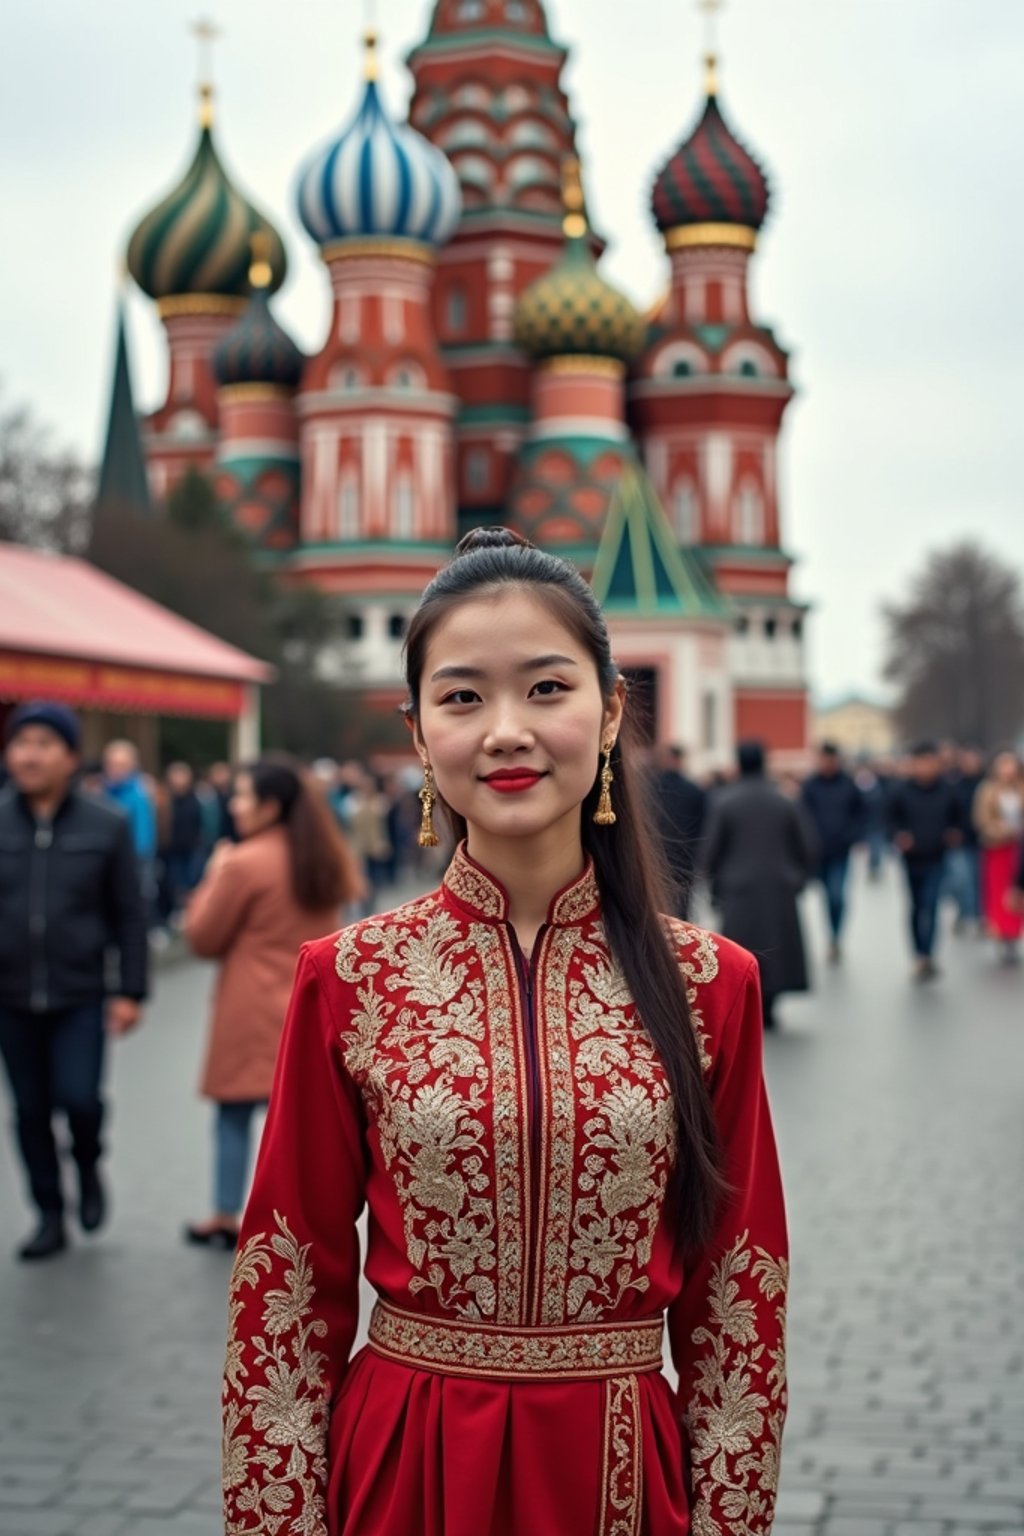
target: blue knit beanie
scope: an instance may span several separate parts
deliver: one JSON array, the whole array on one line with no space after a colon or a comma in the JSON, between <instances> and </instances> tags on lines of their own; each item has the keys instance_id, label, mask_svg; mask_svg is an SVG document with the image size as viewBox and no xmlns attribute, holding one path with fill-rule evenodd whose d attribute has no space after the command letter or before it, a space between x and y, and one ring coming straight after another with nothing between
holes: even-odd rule
<instances>
[{"instance_id":1,"label":"blue knit beanie","mask_svg":"<svg viewBox=\"0 0 1024 1536\"><path fill-rule=\"evenodd\" d=\"M13 741L17 733L24 727L32 725L46 726L63 739L70 751L77 754L81 744L81 726L77 715L67 706L54 701L36 700L21 706L12 713L7 722L5 736L8 745Z\"/></svg>"}]
</instances>

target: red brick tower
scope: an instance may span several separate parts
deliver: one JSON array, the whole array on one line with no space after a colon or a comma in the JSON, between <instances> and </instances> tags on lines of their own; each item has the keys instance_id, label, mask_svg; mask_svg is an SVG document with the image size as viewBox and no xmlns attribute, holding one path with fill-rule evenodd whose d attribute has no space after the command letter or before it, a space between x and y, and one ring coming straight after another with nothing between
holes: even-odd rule
<instances>
[{"instance_id":1,"label":"red brick tower","mask_svg":"<svg viewBox=\"0 0 1024 1536\"><path fill-rule=\"evenodd\" d=\"M408 56L415 83L410 117L412 124L447 153L460 179L464 212L454 239L441 253L434 299L435 325L461 406L457 426L457 477L461 527L502 519L516 455L530 418L530 363L512 339L516 301L526 288L553 265L562 253L561 165L575 150L575 125L560 81L568 50L553 41L540 0L437 0L426 40Z\"/></svg>"},{"instance_id":2,"label":"red brick tower","mask_svg":"<svg viewBox=\"0 0 1024 1536\"><path fill-rule=\"evenodd\" d=\"M671 269L668 294L654 315L630 390L632 417L649 474L681 544L696 547L720 594L732 600L736 613L730 661L735 684L734 737L760 737L778 754L797 754L807 745L808 713L803 647L804 609L788 596L791 560L782 547L777 476L777 448L784 412L794 393L788 374L788 356L769 329L750 316L747 268L768 210L769 190L763 171L727 125L719 105L715 56L708 55L705 106L696 126L659 173L651 198L655 221L663 235Z\"/></svg>"}]
</instances>

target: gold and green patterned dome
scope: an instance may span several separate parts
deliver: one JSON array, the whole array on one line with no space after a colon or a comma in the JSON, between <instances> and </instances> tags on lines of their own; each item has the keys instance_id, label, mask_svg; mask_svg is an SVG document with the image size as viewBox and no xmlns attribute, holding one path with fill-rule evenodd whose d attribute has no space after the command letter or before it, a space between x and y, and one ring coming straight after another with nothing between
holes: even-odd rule
<instances>
[{"instance_id":1,"label":"gold and green patterned dome","mask_svg":"<svg viewBox=\"0 0 1024 1536\"><path fill-rule=\"evenodd\" d=\"M255 233L264 237L271 274L270 292L278 290L284 279L287 264L282 240L276 229L236 188L226 174L214 144L209 87L204 87L200 119L200 139L191 164L180 182L142 218L128 242L127 265L132 276L145 293L157 301L202 295L241 301L247 296L251 238Z\"/></svg>"},{"instance_id":2,"label":"gold and green patterned dome","mask_svg":"<svg viewBox=\"0 0 1024 1536\"><path fill-rule=\"evenodd\" d=\"M566 164L564 186L566 243L562 255L549 272L525 289L515 308L515 342L537 360L572 355L592 356L629 363L643 347L645 328L643 317L627 296L600 277L591 250L589 228L584 214L578 162L571 161Z\"/></svg>"}]
</instances>

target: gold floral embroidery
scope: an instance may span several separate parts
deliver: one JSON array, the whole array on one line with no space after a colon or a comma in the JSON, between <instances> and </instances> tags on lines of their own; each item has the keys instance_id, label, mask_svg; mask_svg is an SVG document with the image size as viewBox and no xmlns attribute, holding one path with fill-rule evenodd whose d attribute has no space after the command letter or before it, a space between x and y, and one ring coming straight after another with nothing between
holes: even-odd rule
<instances>
[{"instance_id":1,"label":"gold floral embroidery","mask_svg":"<svg viewBox=\"0 0 1024 1536\"><path fill-rule=\"evenodd\" d=\"M574 1052L567 1094L573 1132L580 1120L584 1143L578 1152L569 1141L565 1178L567 1192L554 1199L554 1176L548 1209L545 1323L566 1316L578 1322L596 1321L617 1307L628 1290L646 1291L649 1264L675 1150L675 1107L656 1050L639 1021L624 975L611 961L599 927L600 942L585 939L580 932L566 931L571 953L582 959L581 973L569 980L567 962L551 992L568 999L568 1008L552 995L549 1032L554 1037L556 1027Z\"/></svg>"},{"instance_id":2,"label":"gold floral embroidery","mask_svg":"<svg viewBox=\"0 0 1024 1536\"><path fill-rule=\"evenodd\" d=\"M371 920L345 932L338 941L337 974L355 990L342 1046L347 1068L366 1097L401 1206L408 1259L416 1273L409 1283L410 1292L434 1291L439 1305L468 1318L521 1315L522 1223L515 1068L511 1056L511 1010L501 953L494 954L496 930L481 923L467 929L435 901L415 904L379 922ZM483 978L469 974L475 955L484 955Z\"/></svg>"},{"instance_id":3,"label":"gold floral embroidery","mask_svg":"<svg viewBox=\"0 0 1024 1536\"><path fill-rule=\"evenodd\" d=\"M630 1371L658 1370L662 1362L662 1320L560 1328L501 1327L411 1314L379 1301L370 1317L369 1342L375 1351L402 1362L447 1374L505 1379L600 1379Z\"/></svg>"},{"instance_id":4,"label":"gold floral embroidery","mask_svg":"<svg viewBox=\"0 0 1024 1536\"><path fill-rule=\"evenodd\" d=\"M714 1266L709 1286L709 1322L693 1330L691 1341L701 1350L693 1392L685 1417L689 1437L694 1498L693 1523L694 1536L764 1536L771 1528L778 1477L782 1429L786 1404L785 1335L785 1298L788 1280L788 1262L749 1244L749 1234L744 1232ZM772 1332L778 1340L771 1350L762 1336L757 1299L743 1295L740 1277L751 1275L765 1303L776 1303Z\"/></svg>"},{"instance_id":5,"label":"gold floral embroidery","mask_svg":"<svg viewBox=\"0 0 1024 1536\"><path fill-rule=\"evenodd\" d=\"M697 1036L704 1072L711 1070L712 1060L709 1051L709 1038L705 1028L698 989L714 981L720 969L714 935L678 919L669 919L670 939L674 944L681 969L685 978L692 1025Z\"/></svg>"},{"instance_id":6,"label":"gold floral embroidery","mask_svg":"<svg viewBox=\"0 0 1024 1536\"><path fill-rule=\"evenodd\" d=\"M486 987L485 1010L491 1066L492 1100L492 1132L495 1190L495 1213L499 1261L497 1298L493 1313L498 1323L521 1324L525 1314L525 1205L529 1179L529 1129L523 1107L526 1101L521 1052L517 1054L513 1034L513 1009L511 961L497 928L477 923L470 929L470 941L480 956Z\"/></svg>"},{"instance_id":7,"label":"gold floral embroidery","mask_svg":"<svg viewBox=\"0 0 1024 1536\"><path fill-rule=\"evenodd\" d=\"M501 886L471 861L466 853L464 845L460 844L444 877L444 884L454 897L484 917L503 919L506 915L507 899Z\"/></svg>"},{"instance_id":8,"label":"gold floral embroidery","mask_svg":"<svg viewBox=\"0 0 1024 1536\"><path fill-rule=\"evenodd\" d=\"M577 924L594 913L599 904L599 894L596 877L592 863L589 863L580 878L557 897L551 913L551 921L557 924L571 925Z\"/></svg>"},{"instance_id":9,"label":"gold floral embroidery","mask_svg":"<svg viewBox=\"0 0 1024 1536\"><path fill-rule=\"evenodd\" d=\"M323 1370L327 1357L312 1344L327 1333L326 1323L312 1314L315 1290L309 1258L310 1244L300 1245L284 1217L275 1211L276 1233L252 1235L234 1260L229 1296L229 1332L224 1387L223 1479L227 1536L275 1535L278 1531L304 1536L325 1536L323 1491L327 1476L328 1389ZM238 1320L244 1306L243 1288L260 1289L262 1273L271 1276L280 1271L280 1288L261 1290L263 1333L238 1338ZM261 1445L257 1451L250 1450L255 1438Z\"/></svg>"},{"instance_id":10,"label":"gold floral embroidery","mask_svg":"<svg viewBox=\"0 0 1024 1536\"><path fill-rule=\"evenodd\" d=\"M545 938L537 970L541 1006L537 1009L538 1051L545 1066L544 1118L541 1146L542 1165L541 1200L536 1238L542 1253L535 1269L537 1284L531 1303L530 1320L552 1325L566 1320L565 1288L568 1271L568 1253L573 1214L573 1184L577 1113L567 1021L568 973L583 938L580 928L550 929Z\"/></svg>"},{"instance_id":11,"label":"gold floral embroidery","mask_svg":"<svg viewBox=\"0 0 1024 1536\"><path fill-rule=\"evenodd\" d=\"M605 1417L601 1508L598 1528L599 1536L639 1536L642 1512L642 1429L638 1381L634 1374L607 1381L605 1392Z\"/></svg>"}]
</instances>

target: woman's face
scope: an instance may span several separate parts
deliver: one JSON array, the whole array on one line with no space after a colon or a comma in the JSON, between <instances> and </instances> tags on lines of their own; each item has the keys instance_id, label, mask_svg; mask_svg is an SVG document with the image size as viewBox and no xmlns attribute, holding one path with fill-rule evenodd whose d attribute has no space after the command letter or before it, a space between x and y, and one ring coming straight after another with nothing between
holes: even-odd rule
<instances>
[{"instance_id":1,"label":"woman's face","mask_svg":"<svg viewBox=\"0 0 1024 1536\"><path fill-rule=\"evenodd\" d=\"M996 781L1001 784L1007 786L1016 785L1019 777L1019 769L1016 757L1011 753L1001 753L995 760L993 767Z\"/></svg>"},{"instance_id":2,"label":"woman's face","mask_svg":"<svg viewBox=\"0 0 1024 1536\"><path fill-rule=\"evenodd\" d=\"M280 809L276 800L260 801L256 795L251 774L241 772L236 776L233 792L229 802L229 810L239 837L247 838L271 825L278 819Z\"/></svg>"},{"instance_id":3,"label":"woman's face","mask_svg":"<svg viewBox=\"0 0 1024 1536\"><path fill-rule=\"evenodd\" d=\"M567 836L579 837L579 807L595 782L602 744L615 740L623 712L620 694L604 700L592 656L537 597L514 588L497 597L469 599L453 608L437 627L429 643L421 683L416 739L422 756L431 763L440 795L468 822L472 842L474 832L493 838L530 838L563 826Z\"/></svg>"}]
</instances>

